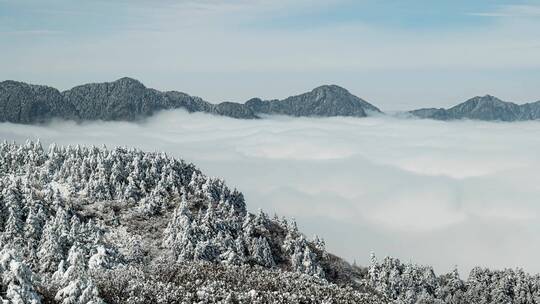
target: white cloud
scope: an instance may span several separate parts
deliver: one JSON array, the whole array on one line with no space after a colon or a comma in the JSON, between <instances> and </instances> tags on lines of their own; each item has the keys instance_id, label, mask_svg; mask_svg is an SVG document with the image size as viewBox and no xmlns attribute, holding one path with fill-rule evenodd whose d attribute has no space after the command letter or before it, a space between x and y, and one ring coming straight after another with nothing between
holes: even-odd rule
<instances>
[{"instance_id":1,"label":"white cloud","mask_svg":"<svg viewBox=\"0 0 540 304\"><path fill-rule=\"evenodd\" d=\"M148 151L161 151L194 162L209 175L224 177L230 185L244 192L251 210L263 209L271 213L295 217L308 236L317 233L326 239L329 249L351 260L367 263L371 249L380 255L389 254L417 262L433 264L438 271L447 271L457 263L465 274L474 264L498 267L521 266L532 272L540 272L540 265L535 253L539 251L538 225L540 188L537 178L540 167L538 134L540 130L539 122L508 123L460 122L449 123L424 120L407 120L385 117L361 119L353 118L329 118L325 119L272 117L262 120L250 121L173 111L159 114L140 124L117 122L75 124L59 122L44 126L31 126L0 124L0 138L21 141L27 138L41 138L44 143L124 145L138 147Z\"/></svg>"}]
</instances>

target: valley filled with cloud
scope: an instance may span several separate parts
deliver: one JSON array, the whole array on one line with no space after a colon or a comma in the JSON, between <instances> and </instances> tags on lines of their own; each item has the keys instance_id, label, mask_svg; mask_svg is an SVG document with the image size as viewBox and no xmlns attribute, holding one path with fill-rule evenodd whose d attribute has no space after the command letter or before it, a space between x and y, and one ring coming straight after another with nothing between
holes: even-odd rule
<instances>
[{"instance_id":1,"label":"valley filled with cloud","mask_svg":"<svg viewBox=\"0 0 540 304\"><path fill-rule=\"evenodd\" d=\"M536 254L540 248L537 240L540 188L537 177L540 170L540 126L539 122L497 123L460 121L452 122L398 118L382 116L365 118L310 118L266 117L260 120L238 120L202 114L189 114L183 111L166 111L139 123L117 122L91 122L80 124L59 121L39 126L0 123L0 138L21 143L28 139L40 139L43 144L106 145L111 148L119 145L166 153L193 163L210 175L224 178L229 186L235 187L244 193L251 212L260 208L267 212L295 218L306 234L319 234L326 240L328 250L358 264L367 265L372 251L379 256L391 255L407 261L433 265L437 272L448 272L456 264L464 275L475 265L497 268L523 267L529 272L540 272L540 266Z\"/></svg>"}]
</instances>

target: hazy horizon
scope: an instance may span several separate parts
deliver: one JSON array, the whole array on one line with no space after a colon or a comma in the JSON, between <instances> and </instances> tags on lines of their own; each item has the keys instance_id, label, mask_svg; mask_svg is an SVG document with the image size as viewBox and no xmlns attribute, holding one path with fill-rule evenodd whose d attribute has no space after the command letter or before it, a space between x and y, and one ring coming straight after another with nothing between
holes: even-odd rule
<instances>
[{"instance_id":1,"label":"hazy horizon","mask_svg":"<svg viewBox=\"0 0 540 304\"><path fill-rule=\"evenodd\" d=\"M2 50L0 79L11 79L67 89L83 83L109 81L125 76L135 77L149 87L161 90L177 90L201 97L213 103L228 101L242 102L254 97L266 99L283 98L310 90L322 84L337 84L386 111L405 110L426 107L449 107L474 96L493 95L505 100L520 103L540 100L537 80L540 76L540 0L501 1L453 1L439 2L416 0L400 3L392 1L354 1L350 0L318 1L263 0L201 1L96 1L86 2L59 0L47 2L0 0L0 42Z\"/></svg>"}]
</instances>

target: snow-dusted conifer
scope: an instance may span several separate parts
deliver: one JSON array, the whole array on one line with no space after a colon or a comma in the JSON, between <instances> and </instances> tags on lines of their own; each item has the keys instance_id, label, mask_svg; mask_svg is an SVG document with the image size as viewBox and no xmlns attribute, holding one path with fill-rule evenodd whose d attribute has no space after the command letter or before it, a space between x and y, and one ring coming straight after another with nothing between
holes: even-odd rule
<instances>
[{"instance_id":1,"label":"snow-dusted conifer","mask_svg":"<svg viewBox=\"0 0 540 304\"><path fill-rule=\"evenodd\" d=\"M65 233L65 228L60 226L62 222L55 219L62 217L62 213L57 211L57 217L53 220L47 221L44 228L40 244L38 248L37 256L38 256L40 264L40 270L43 272L50 272L55 271L57 266L64 258L64 247L67 235Z\"/></svg>"},{"instance_id":2,"label":"snow-dusted conifer","mask_svg":"<svg viewBox=\"0 0 540 304\"><path fill-rule=\"evenodd\" d=\"M41 205L35 205L29 207L28 215L25 222L24 227L24 237L27 245L30 250L34 252L38 245L41 238L46 219L46 216Z\"/></svg>"},{"instance_id":3,"label":"snow-dusted conifer","mask_svg":"<svg viewBox=\"0 0 540 304\"><path fill-rule=\"evenodd\" d=\"M102 245L101 245L96 248L96 252L90 258L88 262L88 268L93 270L96 269L106 269L111 267L111 257L109 253L106 248Z\"/></svg>"},{"instance_id":4,"label":"snow-dusted conifer","mask_svg":"<svg viewBox=\"0 0 540 304\"><path fill-rule=\"evenodd\" d=\"M256 263L265 267L271 267L275 266L275 263L269 243L265 237L252 238L250 249L251 257Z\"/></svg>"},{"instance_id":5,"label":"snow-dusted conifer","mask_svg":"<svg viewBox=\"0 0 540 304\"><path fill-rule=\"evenodd\" d=\"M20 179L16 179L5 189L3 195L5 207L7 214L7 219L5 222L4 231L2 235L4 242L7 242L20 244L22 240L24 226L23 217L23 207L24 205Z\"/></svg>"},{"instance_id":6,"label":"snow-dusted conifer","mask_svg":"<svg viewBox=\"0 0 540 304\"><path fill-rule=\"evenodd\" d=\"M7 286L6 297L9 301L9 303L16 304L37 304L41 303L41 299L34 289L33 282L33 275L31 271L17 256L13 250L3 249L0 253L0 265L1 285Z\"/></svg>"}]
</instances>

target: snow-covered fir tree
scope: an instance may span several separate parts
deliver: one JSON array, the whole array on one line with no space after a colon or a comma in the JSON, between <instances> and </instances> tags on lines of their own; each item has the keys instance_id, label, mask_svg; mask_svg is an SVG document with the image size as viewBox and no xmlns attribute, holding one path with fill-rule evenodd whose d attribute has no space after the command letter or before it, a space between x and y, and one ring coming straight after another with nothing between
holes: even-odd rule
<instances>
[{"instance_id":1,"label":"snow-covered fir tree","mask_svg":"<svg viewBox=\"0 0 540 304\"><path fill-rule=\"evenodd\" d=\"M2 294L0 294L0 300L6 303L21 304L37 304L41 303L41 298L34 288L34 275L29 267L20 258L14 250L6 247L0 251L0 272L1 278L0 287L2 287Z\"/></svg>"}]
</instances>

